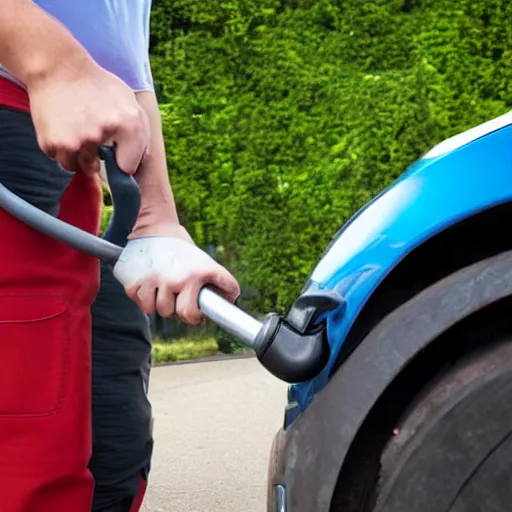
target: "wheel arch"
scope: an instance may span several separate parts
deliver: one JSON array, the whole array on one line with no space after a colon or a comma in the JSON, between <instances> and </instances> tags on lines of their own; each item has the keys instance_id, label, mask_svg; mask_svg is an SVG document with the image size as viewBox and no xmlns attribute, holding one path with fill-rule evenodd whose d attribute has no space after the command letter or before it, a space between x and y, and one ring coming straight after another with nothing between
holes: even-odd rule
<instances>
[{"instance_id":1,"label":"wheel arch","mask_svg":"<svg viewBox=\"0 0 512 512\"><path fill-rule=\"evenodd\" d=\"M364 339L349 354L342 365L334 372L328 384L291 426L286 435L286 461L284 479L291 499L290 508L299 512L313 510L326 512L330 510L332 497L351 446L368 418L378 405L380 399L401 374L437 340L443 340L443 336L475 315L481 314L512 296L512 250L483 259L458 270L423 290L382 319Z\"/></svg>"}]
</instances>

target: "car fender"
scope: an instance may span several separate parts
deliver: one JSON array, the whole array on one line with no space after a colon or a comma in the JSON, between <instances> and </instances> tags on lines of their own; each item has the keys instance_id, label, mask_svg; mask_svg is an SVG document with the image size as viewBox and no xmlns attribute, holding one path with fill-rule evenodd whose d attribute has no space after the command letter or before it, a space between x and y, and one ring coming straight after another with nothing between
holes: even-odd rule
<instances>
[{"instance_id":1,"label":"car fender","mask_svg":"<svg viewBox=\"0 0 512 512\"><path fill-rule=\"evenodd\" d=\"M463 146L445 141L408 169L406 173L353 217L338 233L313 271L305 292L315 289L334 290L346 300L346 308L342 316L333 311L326 319L331 355L326 368L312 381L292 386L289 391L302 410L308 406L314 395L326 385L341 348L350 330L364 306L388 274L412 251L444 230L481 211L512 201L512 124L512 118L507 114L500 124L487 125L487 132L478 127L477 133L470 131L477 138L468 140L466 133Z\"/></svg>"},{"instance_id":2,"label":"car fender","mask_svg":"<svg viewBox=\"0 0 512 512\"><path fill-rule=\"evenodd\" d=\"M311 404L285 431L283 452L282 479L288 499L288 510L295 512L328 512L339 473L349 449L363 422L388 386L412 360L434 340L459 322L487 306L512 295L512 250L474 264L458 271L429 287L388 315L375 327L350 356L334 373L329 382L315 397Z\"/></svg>"}]
</instances>

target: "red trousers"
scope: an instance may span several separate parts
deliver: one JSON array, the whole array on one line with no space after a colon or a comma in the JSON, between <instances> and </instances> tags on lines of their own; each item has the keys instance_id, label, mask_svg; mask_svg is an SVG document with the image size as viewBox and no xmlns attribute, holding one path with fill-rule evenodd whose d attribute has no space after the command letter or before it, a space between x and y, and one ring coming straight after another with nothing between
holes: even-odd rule
<instances>
[{"instance_id":1,"label":"red trousers","mask_svg":"<svg viewBox=\"0 0 512 512\"><path fill-rule=\"evenodd\" d=\"M0 209L0 242L2 251L0 269L0 512L90 512L94 483L88 468L92 448L91 415L91 308L99 287L99 261L36 232ZM101 190L99 181L77 173L62 197L58 217L95 235L99 229ZM16 86L0 81L0 104L28 111L28 99L23 91ZM23 168L19 168L20 180L23 176Z\"/></svg>"}]
</instances>

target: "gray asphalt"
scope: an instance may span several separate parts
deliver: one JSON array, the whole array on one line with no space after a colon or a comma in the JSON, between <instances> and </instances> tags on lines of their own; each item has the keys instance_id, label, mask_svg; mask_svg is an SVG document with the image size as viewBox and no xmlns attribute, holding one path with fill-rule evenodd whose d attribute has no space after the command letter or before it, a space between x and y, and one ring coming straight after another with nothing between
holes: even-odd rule
<instances>
[{"instance_id":1,"label":"gray asphalt","mask_svg":"<svg viewBox=\"0 0 512 512\"><path fill-rule=\"evenodd\" d=\"M154 411L155 450L151 477L143 512L265 512L267 467L271 442L282 421L286 395L286 385L268 374L254 358L249 358L153 368L150 386L150 395Z\"/></svg>"}]
</instances>

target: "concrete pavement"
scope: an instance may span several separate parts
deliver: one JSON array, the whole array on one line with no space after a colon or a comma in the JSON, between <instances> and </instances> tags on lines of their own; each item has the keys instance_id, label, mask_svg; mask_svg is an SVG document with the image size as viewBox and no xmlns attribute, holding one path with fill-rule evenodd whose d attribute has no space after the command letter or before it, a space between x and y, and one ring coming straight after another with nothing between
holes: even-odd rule
<instances>
[{"instance_id":1,"label":"concrete pavement","mask_svg":"<svg viewBox=\"0 0 512 512\"><path fill-rule=\"evenodd\" d=\"M150 386L150 394L154 411L155 450L150 484L143 512L266 512L266 477L269 452L273 436L282 423L286 394L286 385L274 378L263 369L255 358L249 358L153 368Z\"/></svg>"}]
</instances>

